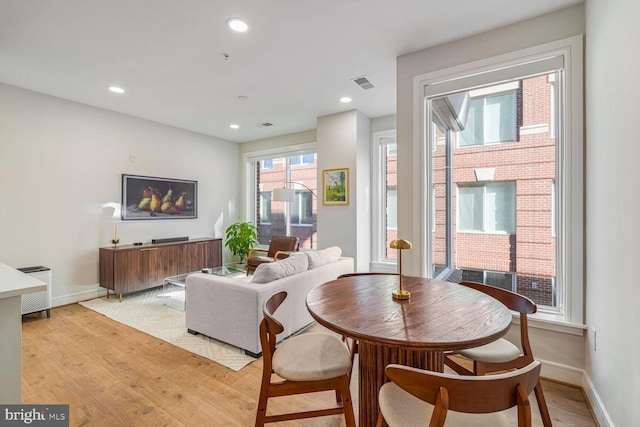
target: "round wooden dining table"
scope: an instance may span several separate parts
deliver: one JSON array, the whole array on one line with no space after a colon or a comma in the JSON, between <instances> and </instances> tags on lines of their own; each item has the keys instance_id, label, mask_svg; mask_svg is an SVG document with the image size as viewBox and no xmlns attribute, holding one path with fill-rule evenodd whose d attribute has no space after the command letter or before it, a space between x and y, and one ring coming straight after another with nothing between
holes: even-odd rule
<instances>
[{"instance_id":1,"label":"round wooden dining table","mask_svg":"<svg viewBox=\"0 0 640 427\"><path fill-rule=\"evenodd\" d=\"M388 364L395 363L442 372L444 368L444 352L475 347L494 341L506 334L512 322L512 314L503 304L491 297L473 289L450 282L418 277L402 276L402 286L412 294L408 300L392 300L392 292L399 287L399 275L357 275L342 278L319 285L308 294L306 302L310 314L319 324L342 335L358 341L359 391L359 426L364 427L375 426L378 412L378 391L387 380L384 370Z\"/></svg>"}]
</instances>

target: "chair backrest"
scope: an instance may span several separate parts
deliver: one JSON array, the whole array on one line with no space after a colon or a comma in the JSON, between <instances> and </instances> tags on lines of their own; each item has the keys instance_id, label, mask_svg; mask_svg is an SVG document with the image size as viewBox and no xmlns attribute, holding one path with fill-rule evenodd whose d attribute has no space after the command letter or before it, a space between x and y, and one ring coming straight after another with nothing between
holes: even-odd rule
<instances>
[{"instance_id":1,"label":"chair backrest","mask_svg":"<svg viewBox=\"0 0 640 427\"><path fill-rule=\"evenodd\" d=\"M277 334L281 333L284 329L283 325L273 316L275 312L285 300L287 296L287 291L282 291L272 295L272 296L263 303L263 313L264 317L260 324L260 338L263 355L264 365L265 369L269 372L271 371L271 359L276 347L277 338Z\"/></svg>"},{"instance_id":2,"label":"chair backrest","mask_svg":"<svg viewBox=\"0 0 640 427\"><path fill-rule=\"evenodd\" d=\"M501 288L474 282L464 281L459 283L484 293L498 300L511 310L516 311L520 313L520 334L522 350L527 362L533 360L532 352L528 334L528 323L527 314L531 314L537 312L537 306L532 300L525 296Z\"/></svg>"},{"instance_id":3,"label":"chair backrest","mask_svg":"<svg viewBox=\"0 0 640 427\"><path fill-rule=\"evenodd\" d=\"M460 284L474 289L484 293L498 300L511 310L526 314L531 314L537 312L537 306L532 300L525 296L501 288L479 283L467 281L462 281Z\"/></svg>"},{"instance_id":4,"label":"chair backrest","mask_svg":"<svg viewBox=\"0 0 640 427\"><path fill-rule=\"evenodd\" d=\"M390 380L412 395L435 406L433 416L441 418L442 425L446 416L446 410L468 413L488 413L506 410L514 406L518 406L518 418L524 420L529 419L529 424L523 423L518 425L530 425L530 408L528 397L537 384L541 367L540 362L535 361L523 368L498 375L482 376L463 376L440 373L394 364L386 366L385 371Z\"/></svg>"},{"instance_id":5,"label":"chair backrest","mask_svg":"<svg viewBox=\"0 0 640 427\"><path fill-rule=\"evenodd\" d=\"M268 256L273 258L278 251L299 251L299 238L292 236L272 236L267 255Z\"/></svg>"}]
</instances>

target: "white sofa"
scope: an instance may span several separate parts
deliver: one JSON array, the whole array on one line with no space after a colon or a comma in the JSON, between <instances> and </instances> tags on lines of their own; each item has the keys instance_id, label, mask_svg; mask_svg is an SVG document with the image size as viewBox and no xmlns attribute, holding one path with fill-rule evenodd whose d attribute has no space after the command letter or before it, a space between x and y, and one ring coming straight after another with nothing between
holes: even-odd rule
<instances>
[{"instance_id":1,"label":"white sofa","mask_svg":"<svg viewBox=\"0 0 640 427\"><path fill-rule=\"evenodd\" d=\"M341 256L340 248L334 247L316 251L304 251L283 260L259 266L252 277L239 274L228 276L219 276L202 273L195 273L188 276L186 282L186 327L190 333L205 335L241 348L249 355L258 356L261 352L259 333L259 324L263 317L262 304L273 294L280 291L287 291L288 297L276 313L277 318L282 322L285 329L279 339L287 337L313 322L306 306L306 296L311 289L318 285L337 278L341 274L354 272L353 258Z\"/></svg>"}]
</instances>

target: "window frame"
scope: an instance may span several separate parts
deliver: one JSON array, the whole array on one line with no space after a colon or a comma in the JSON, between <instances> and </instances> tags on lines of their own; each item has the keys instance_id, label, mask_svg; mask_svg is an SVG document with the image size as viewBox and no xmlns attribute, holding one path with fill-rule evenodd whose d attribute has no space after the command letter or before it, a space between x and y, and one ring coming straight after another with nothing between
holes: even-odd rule
<instances>
[{"instance_id":1,"label":"window frame","mask_svg":"<svg viewBox=\"0 0 640 427\"><path fill-rule=\"evenodd\" d=\"M540 310L533 317L559 326L552 329L581 335L584 328L584 279L583 275L584 249L584 192L583 162L584 158L583 111L584 107L583 82L583 36L574 36L568 38L459 65L414 77L415 96L414 113L422 121L417 128L419 137L413 141L419 145L421 155L420 188L417 195L420 199L420 232L421 242L420 273L427 276L432 269L431 250L431 201L430 192L424 190L431 188L431 151L432 143L428 124L432 122L429 98L470 88L494 82L505 81L521 76L535 75L536 67L541 68L538 72L548 70L547 63L558 57L563 61L563 73L556 83L556 95L564 93L564 98L559 100L555 123L559 123L560 118L564 119L563 129L554 128L559 141L556 145L557 173L556 189L558 197L556 224L557 244L556 288L560 282L558 310Z\"/></svg>"}]
</instances>

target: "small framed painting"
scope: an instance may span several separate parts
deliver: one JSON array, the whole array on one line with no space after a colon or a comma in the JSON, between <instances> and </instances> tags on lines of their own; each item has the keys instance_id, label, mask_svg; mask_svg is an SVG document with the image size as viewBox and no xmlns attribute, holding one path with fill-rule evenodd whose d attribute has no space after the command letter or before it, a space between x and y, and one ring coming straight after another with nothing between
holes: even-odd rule
<instances>
[{"instance_id":1,"label":"small framed painting","mask_svg":"<svg viewBox=\"0 0 640 427\"><path fill-rule=\"evenodd\" d=\"M197 218L197 181L122 174L122 204L121 215L123 220L184 219L190 219Z\"/></svg>"},{"instance_id":2,"label":"small framed painting","mask_svg":"<svg viewBox=\"0 0 640 427\"><path fill-rule=\"evenodd\" d=\"M323 170L323 205L334 206L345 206L349 204L349 168L341 168L339 169L331 169Z\"/></svg>"}]
</instances>

